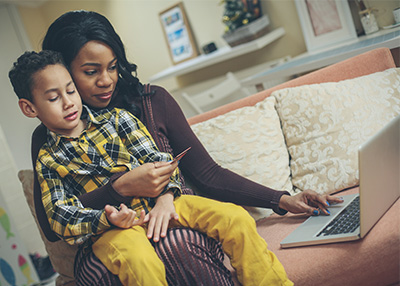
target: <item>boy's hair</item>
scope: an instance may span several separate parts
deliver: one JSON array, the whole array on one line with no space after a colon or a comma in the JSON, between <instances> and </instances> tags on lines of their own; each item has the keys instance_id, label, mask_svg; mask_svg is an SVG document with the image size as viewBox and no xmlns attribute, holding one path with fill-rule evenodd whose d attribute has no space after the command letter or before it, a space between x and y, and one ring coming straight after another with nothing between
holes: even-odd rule
<instances>
[{"instance_id":1,"label":"boy's hair","mask_svg":"<svg viewBox=\"0 0 400 286\"><path fill-rule=\"evenodd\" d=\"M33 76L37 72L45 68L50 65L54 65L59 64L65 67L65 65L61 54L54 51L44 50L38 53L33 51L29 52L27 51L17 59L9 73L9 78L13 87L14 91L20 100L23 98L33 102L32 93L31 93L34 82Z\"/></svg>"}]
</instances>

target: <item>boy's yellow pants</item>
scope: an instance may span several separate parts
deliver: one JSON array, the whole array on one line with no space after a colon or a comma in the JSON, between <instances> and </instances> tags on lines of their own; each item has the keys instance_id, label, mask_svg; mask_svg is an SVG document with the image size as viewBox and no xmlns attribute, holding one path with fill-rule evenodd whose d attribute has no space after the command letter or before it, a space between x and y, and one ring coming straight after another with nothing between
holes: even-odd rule
<instances>
[{"instance_id":1,"label":"boy's yellow pants","mask_svg":"<svg viewBox=\"0 0 400 286\"><path fill-rule=\"evenodd\" d=\"M179 223L173 222L173 226L182 226L200 231L221 242L224 252L230 257L232 266L236 269L239 281L244 285L293 285L293 283L289 280L283 267L274 254L267 249L267 243L258 235L254 219L242 207L229 203L224 203L198 196L184 195L174 201L175 207L179 217ZM94 253L113 274L118 275L123 285L167 285L164 265L158 257L146 234L146 228L142 226L137 226L127 229L112 229L102 234L93 245Z\"/></svg>"}]
</instances>

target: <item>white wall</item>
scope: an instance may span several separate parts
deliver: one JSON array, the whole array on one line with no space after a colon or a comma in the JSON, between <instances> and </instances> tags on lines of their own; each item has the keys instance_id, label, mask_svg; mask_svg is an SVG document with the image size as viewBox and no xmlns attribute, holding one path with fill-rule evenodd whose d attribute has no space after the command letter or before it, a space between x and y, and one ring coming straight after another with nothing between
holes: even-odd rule
<instances>
[{"instance_id":1,"label":"white wall","mask_svg":"<svg viewBox=\"0 0 400 286\"><path fill-rule=\"evenodd\" d=\"M3 199L2 204L6 205L8 210L8 214L11 220L15 223L16 229L26 248L31 253L37 252L43 255L47 254L46 253L45 249L35 222L28 206L22 189L22 185L19 180L17 174L18 173L12 157L2 129L0 128L0 190ZM0 243L0 252L3 257L3 250L6 251L6 249L2 249L2 243Z\"/></svg>"},{"instance_id":2,"label":"white wall","mask_svg":"<svg viewBox=\"0 0 400 286\"><path fill-rule=\"evenodd\" d=\"M159 13L180 1L172 0L104 0L83 1L71 0L48 0L38 7L19 6L19 10L28 35L34 49L40 50L42 40L50 24L63 13L77 9L93 10L101 13L109 19L124 42L129 60L138 65L138 76L143 83L147 83L151 76L172 65L168 52L159 17ZM289 55L293 57L307 50L306 49L298 18L294 0L261 0L264 13L268 14L271 20L271 29L282 26L286 31L285 36L270 45L258 51L217 64L182 76L170 78L151 83L163 86L170 91L179 89L224 75L229 71L234 72ZM227 44L222 38L225 27L222 21L224 5L220 0L182 0L199 48L213 40L219 48Z\"/></svg>"},{"instance_id":3,"label":"white wall","mask_svg":"<svg viewBox=\"0 0 400 286\"><path fill-rule=\"evenodd\" d=\"M12 155L15 161L18 170L32 168L30 156L30 137L34 128L38 125L39 120L26 118L21 112L18 106L18 99L13 90L8 78L8 73L11 68L13 62L26 50L31 50L31 48L21 24L17 9L12 5L0 4L0 82L2 97L0 108L0 124L4 132L6 141L10 147Z\"/></svg>"},{"instance_id":4,"label":"white wall","mask_svg":"<svg viewBox=\"0 0 400 286\"><path fill-rule=\"evenodd\" d=\"M13 62L26 50L30 48L19 22L17 10L11 5L0 4L0 83L2 94L2 100L0 106L0 189L9 209L12 219L15 223L28 251L45 254L44 247L35 223L29 209L24 196L21 184L17 176L18 170L32 168L30 156L30 139L32 132L38 121L26 118L21 113L17 104L17 98L13 91L8 78L8 73Z\"/></svg>"}]
</instances>

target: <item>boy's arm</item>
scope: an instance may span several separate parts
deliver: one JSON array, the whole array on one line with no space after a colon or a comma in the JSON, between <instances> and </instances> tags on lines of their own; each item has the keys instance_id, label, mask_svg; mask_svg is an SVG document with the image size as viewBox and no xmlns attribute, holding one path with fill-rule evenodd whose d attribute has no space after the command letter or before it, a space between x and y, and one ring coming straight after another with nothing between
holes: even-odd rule
<instances>
[{"instance_id":1,"label":"boy's arm","mask_svg":"<svg viewBox=\"0 0 400 286\"><path fill-rule=\"evenodd\" d=\"M170 161L174 159L171 154L159 151L151 135L142 122L130 113L124 110L118 110L117 121L118 122L116 128L121 138L129 151L138 159L141 164L150 162L161 161ZM168 184L165 188L162 194L172 190L175 197L179 196L181 193L181 187L179 177L179 169L177 168L172 175Z\"/></svg>"},{"instance_id":2,"label":"boy's arm","mask_svg":"<svg viewBox=\"0 0 400 286\"><path fill-rule=\"evenodd\" d=\"M99 234L111 227L107 220L104 210L95 210L88 208L84 208L78 198L73 194L67 192L64 187L62 179L60 175L64 171L62 167L57 167L57 172L43 163L42 159L47 156L46 151L41 150L36 166L36 169L41 190L43 204L51 229L61 238L70 244L80 244L89 238L90 236Z\"/></svg>"}]
</instances>

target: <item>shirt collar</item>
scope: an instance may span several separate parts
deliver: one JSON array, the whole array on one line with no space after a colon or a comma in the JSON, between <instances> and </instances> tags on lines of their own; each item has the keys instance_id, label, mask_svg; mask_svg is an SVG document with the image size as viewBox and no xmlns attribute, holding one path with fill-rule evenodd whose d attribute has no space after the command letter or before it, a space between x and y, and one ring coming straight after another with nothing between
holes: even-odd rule
<instances>
[{"instance_id":1,"label":"shirt collar","mask_svg":"<svg viewBox=\"0 0 400 286\"><path fill-rule=\"evenodd\" d=\"M86 130L90 128L92 124L97 124L95 125L102 124L106 119L106 118L100 114L89 109L86 105L82 105L82 109L81 120L85 120L87 122L85 130ZM47 129L48 138L48 142L49 146L57 146L60 142L61 138L64 138L68 140L72 140L76 138L63 135L61 135Z\"/></svg>"}]
</instances>

